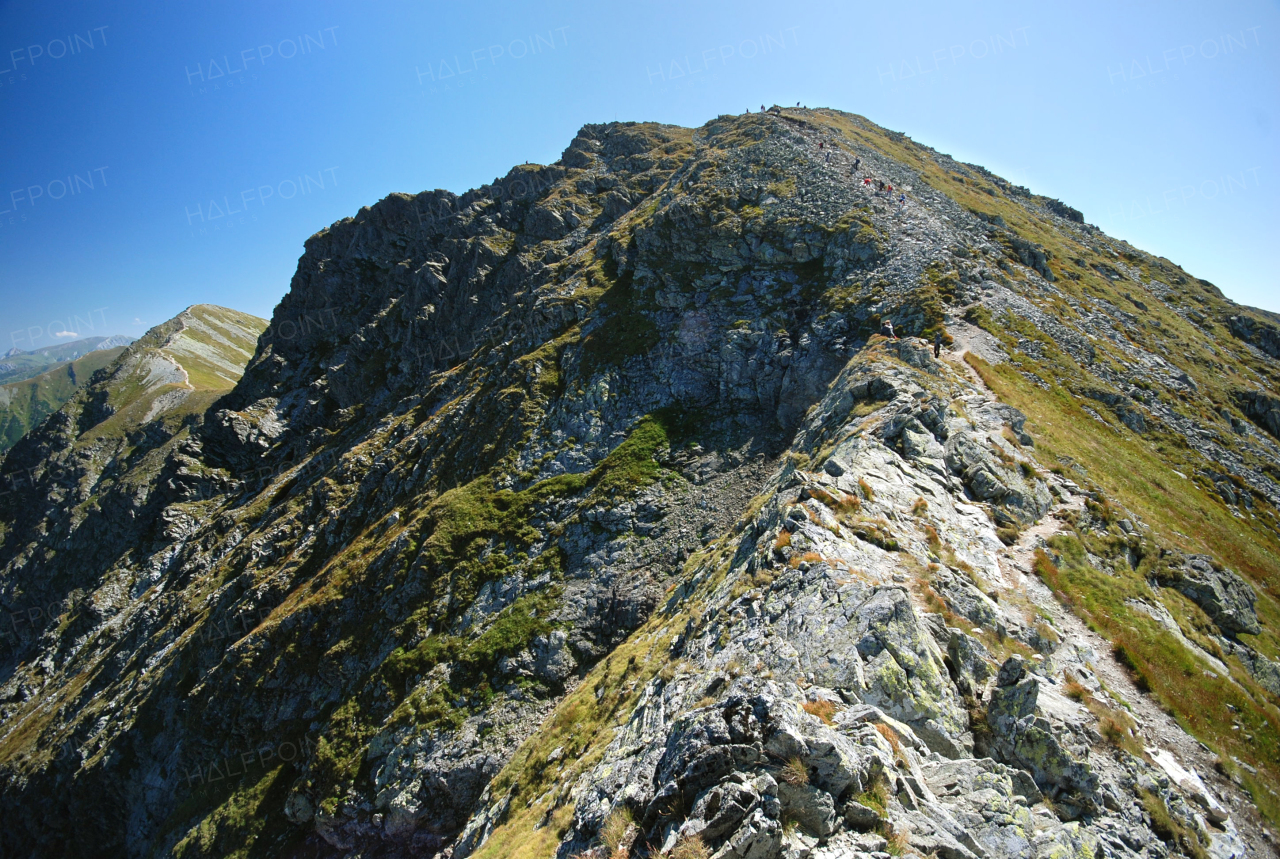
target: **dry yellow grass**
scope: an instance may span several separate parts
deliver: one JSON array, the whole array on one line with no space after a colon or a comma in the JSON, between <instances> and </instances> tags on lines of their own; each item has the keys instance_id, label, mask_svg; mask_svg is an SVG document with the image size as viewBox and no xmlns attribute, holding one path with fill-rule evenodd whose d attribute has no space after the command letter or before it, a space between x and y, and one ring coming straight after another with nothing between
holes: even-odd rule
<instances>
[{"instance_id":1,"label":"dry yellow grass","mask_svg":"<svg viewBox=\"0 0 1280 859\"><path fill-rule=\"evenodd\" d=\"M833 723L834 716L837 711L836 705L832 702L827 700L817 700L813 701L808 701L802 704L802 709L806 712L819 718L825 723L829 725Z\"/></svg>"}]
</instances>

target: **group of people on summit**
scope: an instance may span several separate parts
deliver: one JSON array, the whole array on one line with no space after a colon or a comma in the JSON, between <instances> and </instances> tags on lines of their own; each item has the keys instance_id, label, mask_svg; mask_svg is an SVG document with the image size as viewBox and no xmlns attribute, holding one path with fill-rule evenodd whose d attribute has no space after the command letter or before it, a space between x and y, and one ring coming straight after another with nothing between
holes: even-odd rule
<instances>
[{"instance_id":1,"label":"group of people on summit","mask_svg":"<svg viewBox=\"0 0 1280 859\"><path fill-rule=\"evenodd\" d=\"M891 197L894 191L893 185L881 180L875 180L868 176L863 178L862 187L869 187L876 181L876 194L886 194ZM825 141L819 141L818 146L820 151L825 150L825 163L831 164L831 150L825 148ZM851 176L857 176L861 165L861 160L860 156L856 156L851 170ZM760 110L761 114L771 112L780 115L782 109L775 107L769 110L761 103ZM900 207L905 206L906 200L905 193L900 188L897 201ZM797 102L796 107L800 107L801 103ZM750 113L749 107L746 112Z\"/></svg>"}]
</instances>

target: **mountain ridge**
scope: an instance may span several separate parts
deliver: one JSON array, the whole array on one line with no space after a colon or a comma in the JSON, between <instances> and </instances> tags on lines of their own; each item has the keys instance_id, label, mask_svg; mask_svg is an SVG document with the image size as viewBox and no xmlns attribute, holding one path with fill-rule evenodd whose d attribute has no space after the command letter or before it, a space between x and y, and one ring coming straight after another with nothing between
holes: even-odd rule
<instances>
[{"instance_id":1,"label":"mountain ridge","mask_svg":"<svg viewBox=\"0 0 1280 859\"><path fill-rule=\"evenodd\" d=\"M39 802L86 820L84 831L66 835L34 821L0 835L7 850L145 855L596 855L703 849L721 856L829 856L907 849L956 855L1151 855L1161 841L1186 854L1265 855L1276 732L1276 442L1267 434L1278 370L1265 348L1269 316L1227 303L1218 290L1085 224L1078 213L847 113L776 109L774 114L718 118L695 130L641 123L584 126L556 165L528 165L470 193L394 194L310 237L291 284L238 381L173 423L145 414L106 471L83 446L85 481L72 516L47 513L70 482L38 464L59 443L47 432L2 469L36 468L28 487L0 501L4 605L56 605L39 638L13 636L0 693L0 806L20 820ZM92 429L129 398L101 387L73 419ZM1219 751L1219 768L1164 710ZM996 816L964 805L979 785ZM1098 641L1087 654L1064 638L1075 630ZM936 332L952 347L938 360L926 344Z\"/></svg>"}]
</instances>

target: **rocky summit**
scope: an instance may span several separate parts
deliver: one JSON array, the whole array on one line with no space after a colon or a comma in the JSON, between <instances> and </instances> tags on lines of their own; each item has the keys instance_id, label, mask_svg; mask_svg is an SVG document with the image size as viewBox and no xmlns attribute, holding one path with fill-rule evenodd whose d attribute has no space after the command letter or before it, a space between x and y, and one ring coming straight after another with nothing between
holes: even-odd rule
<instances>
[{"instance_id":1,"label":"rocky summit","mask_svg":"<svg viewBox=\"0 0 1280 859\"><path fill-rule=\"evenodd\" d=\"M1275 856L1280 804L1280 318L1229 302L1215 286L1090 226L1085 214L845 112L777 108L688 128L638 123L586 125L554 165L524 165L476 191L395 194L312 236L271 322L199 305L132 345L6 455L0 473L0 855L16 857L496 857L735 859Z\"/></svg>"}]
</instances>

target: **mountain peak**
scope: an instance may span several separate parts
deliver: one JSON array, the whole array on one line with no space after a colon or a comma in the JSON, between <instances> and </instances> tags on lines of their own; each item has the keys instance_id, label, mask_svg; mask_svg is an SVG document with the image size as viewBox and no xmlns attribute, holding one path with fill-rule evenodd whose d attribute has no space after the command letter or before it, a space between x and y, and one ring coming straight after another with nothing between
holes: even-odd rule
<instances>
[{"instance_id":1,"label":"mountain peak","mask_svg":"<svg viewBox=\"0 0 1280 859\"><path fill-rule=\"evenodd\" d=\"M152 330L3 464L9 482L43 450L73 450L1 502L0 575L7 604L53 606L6 651L0 801L24 820L75 783L69 804L105 852L196 854L538 856L831 856L913 851L943 855L1135 854L1160 841L1192 854L1261 855L1278 759L1280 410L1275 318L1228 302L1216 288L1087 224L1082 213L848 113L779 107L687 129L650 123L584 125L554 165L521 165L479 190L391 195L313 235L271 323L200 304ZM74 852L69 834L40 823L0 833L6 853Z\"/></svg>"}]
</instances>

